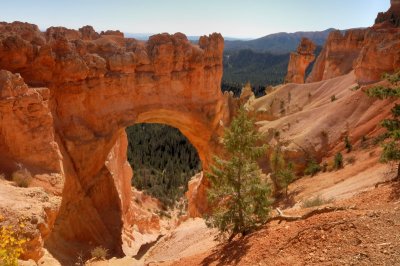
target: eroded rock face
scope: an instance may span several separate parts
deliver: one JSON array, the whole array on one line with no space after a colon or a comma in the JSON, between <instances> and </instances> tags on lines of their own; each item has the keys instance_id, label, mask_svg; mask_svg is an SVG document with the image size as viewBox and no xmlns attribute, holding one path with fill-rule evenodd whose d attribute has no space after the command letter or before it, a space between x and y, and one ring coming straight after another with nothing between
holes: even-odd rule
<instances>
[{"instance_id":1,"label":"eroded rock face","mask_svg":"<svg viewBox=\"0 0 400 266\"><path fill-rule=\"evenodd\" d=\"M316 45L312 41L306 38L303 38L297 49L297 51L290 54L290 58L287 75L285 79L285 83L296 83L300 84L304 83L305 79L305 73L308 66L315 60L315 56L314 51L315 53Z\"/></svg>"},{"instance_id":2,"label":"eroded rock face","mask_svg":"<svg viewBox=\"0 0 400 266\"><path fill-rule=\"evenodd\" d=\"M62 157L62 172L65 177L62 205L53 231L47 242L49 248L72 256L76 256L75 243L79 243L81 249L102 245L117 255L122 253L123 234L129 234L132 219L130 182L131 173L126 162L126 137L123 132L125 127L138 123L161 123L176 127L188 138L198 151L203 167L207 167L214 149L218 146L218 137L222 129L220 121L227 123L230 117L225 98L221 92L223 38L219 33L201 37L198 46L191 44L183 34L161 34L150 37L148 43L126 38L117 32L96 33L91 27L86 26L77 31L60 27L50 28L42 34L35 25L16 22L0 24L0 68L19 74L30 87L48 87L49 111L46 115L53 120L39 122L49 126L48 138L39 137L41 149L51 150L49 143L57 144ZM34 154L33 166L49 165L51 169L59 170L57 160L46 159L44 164L40 158L40 154ZM196 199L190 202L191 215L202 213L204 204ZM39 102L43 102L36 90L32 89ZM59 155L54 147L54 159ZM16 155L8 153L13 160ZM9 130L9 126L2 124L5 129ZM197 186L204 187L204 181ZM204 194L197 199L204 200ZM25 151L18 156L27 155ZM6 144L13 140L6 139Z\"/></svg>"},{"instance_id":3,"label":"eroded rock face","mask_svg":"<svg viewBox=\"0 0 400 266\"><path fill-rule=\"evenodd\" d=\"M359 56L354 63L355 74L359 83L364 84L372 83L380 80L383 73L392 73L400 69L400 28L392 29L385 29L371 30L366 33L363 49L361 51Z\"/></svg>"},{"instance_id":4,"label":"eroded rock face","mask_svg":"<svg viewBox=\"0 0 400 266\"><path fill-rule=\"evenodd\" d=\"M364 84L378 81L384 72L393 72L400 68L400 30L398 23L400 15L400 5L398 0L391 1L391 7L387 12L379 14L375 24L372 28L362 29L350 30L343 34L339 31L335 31L331 33L324 47L315 64L311 74L307 79L307 82L313 82L325 80L343 75L355 70L356 77L358 82Z\"/></svg>"},{"instance_id":5,"label":"eroded rock face","mask_svg":"<svg viewBox=\"0 0 400 266\"><path fill-rule=\"evenodd\" d=\"M21 76L4 70L0 70L0 165L1 173L9 175L14 171L23 166L31 169L34 174L49 173L61 173L62 169L61 155L54 137L53 117L48 106L49 94L49 90L45 88L29 88L24 82Z\"/></svg>"},{"instance_id":6,"label":"eroded rock face","mask_svg":"<svg viewBox=\"0 0 400 266\"><path fill-rule=\"evenodd\" d=\"M356 30L350 30L343 34L341 31L335 31L331 32L322 51L315 62L313 69L307 80L307 83L325 80L346 74L353 70L353 63L358 57L363 46L364 46L365 30L358 29Z\"/></svg>"}]
</instances>

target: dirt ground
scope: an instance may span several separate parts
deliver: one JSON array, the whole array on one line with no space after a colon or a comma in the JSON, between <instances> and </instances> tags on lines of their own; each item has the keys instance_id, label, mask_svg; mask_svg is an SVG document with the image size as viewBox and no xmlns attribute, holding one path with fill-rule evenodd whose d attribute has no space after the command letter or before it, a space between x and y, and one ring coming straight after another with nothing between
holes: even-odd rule
<instances>
[{"instance_id":1,"label":"dirt ground","mask_svg":"<svg viewBox=\"0 0 400 266\"><path fill-rule=\"evenodd\" d=\"M305 220L290 222L273 222L267 225L261 230L243 238L238 238L228 244L220 244L213 249L206 252L179 260L168 265L316 265L400 265L400 183L391 183L361 193L352 198L335 202L333 206L355 207L355 209L334 212L312 216Z\"/></svg>"},{"instance_id":2,"label":"dirt ground","mask_svg":"<svg viewBox=\"0 0 400 266\"><path fill-rule=\"evenodd\" d=\"M190 219L169 232L148 248L146 253L138 260L129 259L115 260L90 265L179 265L183 266L190 265L400 265L400 183L389 181L395 174L392 168L387 165L378 163L379 147L371 147L367 149L360 149L344 155L345 159L351 156L356 158L355 162L345 163L344 169L319 174L313 177L303 177L290 185L288 200L279 202L275 207L279 207L286 215L301 215L317 208L322 208L327 206L344 208L346 209L315 215L303 220L288 222L271 221L260 230L243 238L236 238L230 244L216 241L217 231L207 228L203 219ZM321 205L309 208L304 207L303 203L318 196L324 200ZM277 215L276 210L272 209L271 216Z\"/></svg>"}]
</instances>

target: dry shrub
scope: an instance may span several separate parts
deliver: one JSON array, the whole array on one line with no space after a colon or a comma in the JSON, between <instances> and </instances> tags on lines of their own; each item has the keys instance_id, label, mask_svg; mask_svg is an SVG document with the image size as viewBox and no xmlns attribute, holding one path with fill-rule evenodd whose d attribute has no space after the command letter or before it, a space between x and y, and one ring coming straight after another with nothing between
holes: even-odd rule
<instances>
[{"instance_id":1,"label":"dry shrub","mask_svg":"<svg viewBox=\"0 0 400 266\"><path fill-rule=\"evenodd\" d=\"M357 159L353 156L349 157L346 159L347 164L354 164L356 160Z\"/></svg>"},{"instance_id":2,"label":"dry shrub","mask_svg":"<svg viewBox=\"0 0 400 266\"><path fill-rule=\"evenodd\" d=\"M99 246L95 248L91 251L91 254L92 258L99 260L105 260L108 255L108 250L105 248L101 246Z\"/></svg>"},{"instance_id":3,"label":"dry shrub","mask_svg":"<svg viewBox=\"0 0 400 266\"><path fill-rule=\"evenodd\" d=\"M12 179L16 184L19 187L24 187L24 188L28 187L32 180L32 176L30 172L26 169L16 170L12 175Z\"/></svg>"},{"instance_id":4,"label":"dry shrub","mask_svg":"<svg viewBox=\"0 0 400 266\"><path fill-rule=\"evenodd\" d=\"M305 208L308 208L315 207L331 203L333 202L333 199L325 199L320 196L317 196L317 197L310 199L304 201L302 205L304 209Z\"/></svg>"}]
</instances>

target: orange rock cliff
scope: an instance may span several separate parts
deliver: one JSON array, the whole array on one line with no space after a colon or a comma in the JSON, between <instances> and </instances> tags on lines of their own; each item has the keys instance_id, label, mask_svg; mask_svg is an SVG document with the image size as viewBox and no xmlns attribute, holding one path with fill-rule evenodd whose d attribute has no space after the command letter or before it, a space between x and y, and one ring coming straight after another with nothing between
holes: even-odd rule
<instances>
[{"instance_id":1,"label":"orange rock cliff","mask_svg":"<svg viewBox=\"0 0 400 266\"><path fill-rule=\"evenodd\" d=\"M331 33L321 53L317 59L311 73L307 78L307 82L314 82L328 79L340 76L348 73L354 69L359 83L366 84L378 81L384 72L391 72L400 68L400 30L399 26L400 8L400 1L396 0L392 0L390 9L384 13L380 13L377 18L374 26L369 28L349 30L344 33L337 31Z\"/></svg>"},{"instance_id":2,"label":"orange rock cliff","mask_svg":"<svg viewBox=\"0 0 400 266\"><path fill-rule=\"evenodd\" d=\"M307 67L313 62L315 58L315 53L316 45L310 40L306 38L303 38L297 49L297 52L292 52L290 55L290 59L289 61L288 72L284 82L289 83L297 83L302 84L305 80L305 76Z\"/></svg>"},{"instance_id":3,"label":"orange rock cliff","mask_svg":"<svg viewBox=\"0 0 400 266\"><path fill-rule=\"evenodd\" d=\"M40 32L37 26L27 23L16 22L12 23L0 23L0 141L0 172L11 173L21 164L35 175L58 173L64 177L65 183L62 193L62 203L52 232L45 242L50 250L68 252L72 256L76 255L74 245L86 249L101 245L109 249L114 255L122 255L122 241L132 238L131 233L135 213L131 209L131 185L132 171L126 159L127 140L124 129L136 123L164 123L180 129L196 148L204 167L208 164L210 157L218 143L218 137L222 129L220 122L227 122L229 118L226 102L227 98L221 92L223 38L219 33L201 37L198 45L191 44L183 33L154 35L146 42L125 38L121 32L115 31L96 33L91 26L86 26L77 31L60 27L50 28L45 32ZM206 212L205 191L206 181L202 180L193 187L189 203L190 215L195 216Z\"/></svg>"}]
</instances>

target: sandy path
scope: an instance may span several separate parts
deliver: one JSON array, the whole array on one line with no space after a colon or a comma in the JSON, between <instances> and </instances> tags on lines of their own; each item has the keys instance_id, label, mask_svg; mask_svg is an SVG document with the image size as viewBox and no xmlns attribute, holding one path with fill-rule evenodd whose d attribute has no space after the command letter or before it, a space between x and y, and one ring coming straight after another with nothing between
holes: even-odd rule
<instances>
[{"instance_id":1,"label":"sandy path","mask_svg":"<svg viewBox=\"0 0 400 266\"><path fill-rule=\"evenodd\" d=\"M208 250L210 250L218 244L218 242L214 240L217 233L217 231L212 229L208 229L203 219L198 218L194 219L191 219L185 222L162 238L153 246L145 256L145 265L169 265L173 262L185 257L187 257L202 253Z\"/></svg>"}]
</instances>

